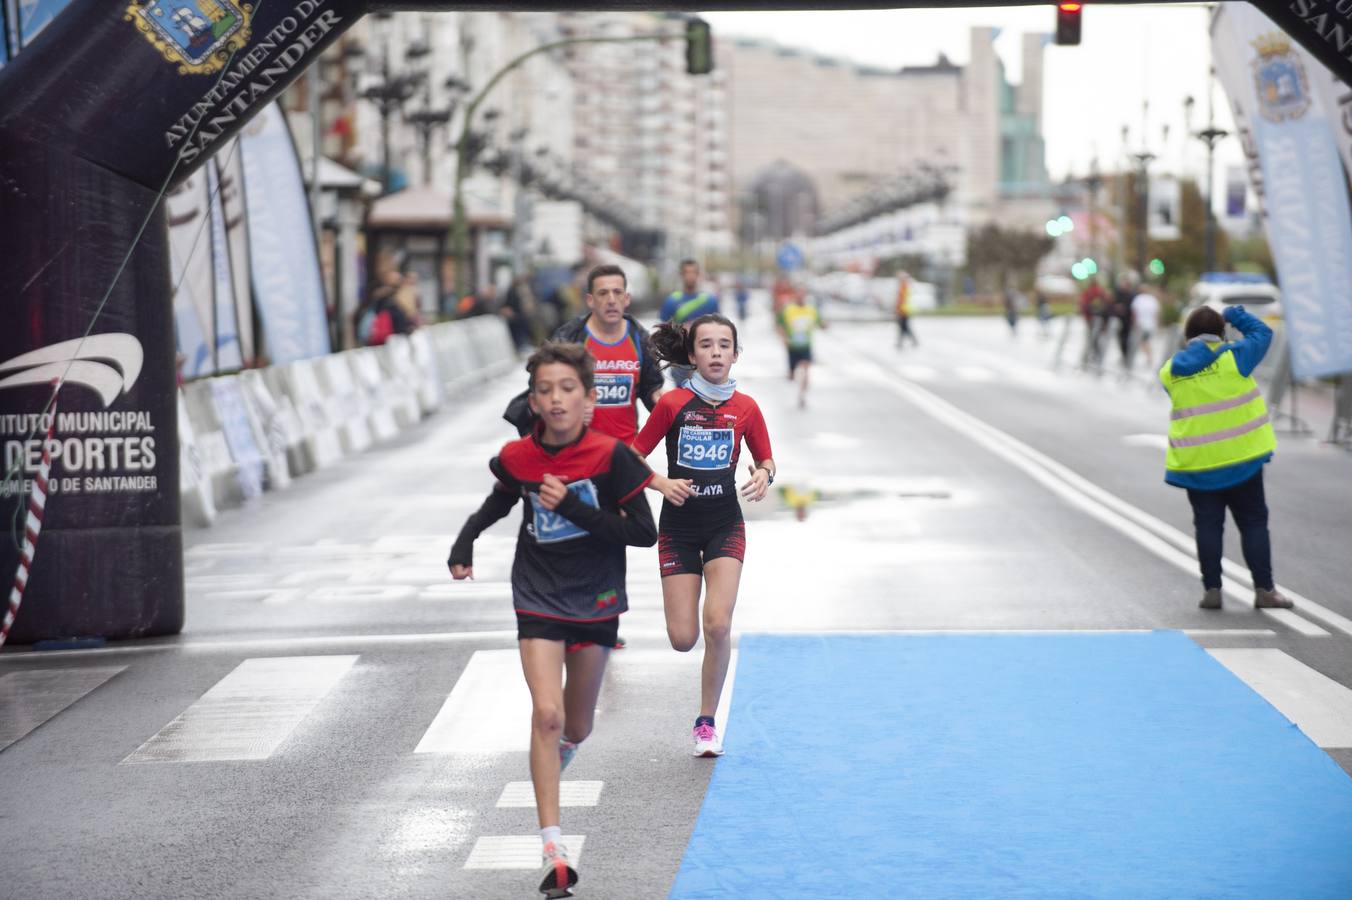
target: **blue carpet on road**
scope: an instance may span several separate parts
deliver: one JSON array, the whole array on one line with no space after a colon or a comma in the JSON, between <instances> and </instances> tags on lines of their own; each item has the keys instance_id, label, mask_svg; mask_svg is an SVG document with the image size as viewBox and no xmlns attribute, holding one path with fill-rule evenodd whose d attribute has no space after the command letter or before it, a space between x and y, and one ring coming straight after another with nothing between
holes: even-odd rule
<instances>
[{"instance_id":1,"label":"blue carpet on road","mask_svg":"<svg viewBox=\"0 0 1352 900\"><path fill-rule=\"evenodd\" d=\"M1352 779L1271 706L1185 636L1172 631L1146 634L744 636L741 641L725 756L719 761L671 894L677 900L705 898L1279 897L1352 898Z\"/></svg>"}]
</instances>

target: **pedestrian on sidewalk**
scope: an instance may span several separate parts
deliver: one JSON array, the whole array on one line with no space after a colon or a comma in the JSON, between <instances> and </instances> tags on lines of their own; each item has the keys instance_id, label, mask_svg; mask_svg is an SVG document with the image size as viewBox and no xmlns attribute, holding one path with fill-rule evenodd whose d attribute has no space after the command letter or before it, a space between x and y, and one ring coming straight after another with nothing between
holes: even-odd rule
<instances>
[{"instance_id":1,"label":"pedestrian on sidewalk","mask_svg":"<svg viewBox=\"0 0 1352 900\"><path fill-rule=\"evenodd\" d=\"M525 501L511 577L520 656L533 705L529 762L543 844L543 871L539 891L549 897L564 897L579 878L561 839L559 789L561 772L593 727L596 703L608 657L618 633L618 617L627 610L625 546L653 546L658 534L643 490L653 474L625 444L586 427L583 416L595 404L594 359L582 345L548 342L529 358L529 402L541 420L531 435L508 443L488 464L497 481L481 508L468 518L452 548L447 562L456 581L473 577L472 544L483 531Z\"/></svg>"},{"instance_id":2,"label":"pedestrian on sidewalk","mask_svg":"<svg viewBox=\"0 0 1352 900\"><path fill-rule=\"evenodd\" d=\"M1193 511L1196 544L1204 591L1200 609L1221 609L1223 536L1227 508L1240 531L1242 552L1255 588L1255 608L1291 608L1293 603L1276 589L1272 572L1268 512L1264 494L1263 467L1271 459L1277 445L1265 401L1252 374L1271 345L1272 330L1240 306L1230 306L1222 314L1206 306L1190 313L1184 326L1185 346L1165 362L1158 375L1172 402L1165 483L1185 489ZM1244 335L1240 341L1225 342L1222 336L1227 321Z\"/></svg>"},{"instance_id":3,"label":"pedestrian on sidewalk","mask_svg":"<svg viewBox=\"0 0 1352 900\"><path fill-rule=\"evenodd\" d=\"M740 498L753 502L763 499L776 471L762 410L750 397L739 392L729 373L740 352L736 326L723 315L700 316L685 328L670 322L656 328L652 347L667 364L694 366L693 374L684 386L664 394L633 445L644 458L660 443L666 443L669 478L693 482L689 499L681 506L665 500L659 523L659 562L668 635L674 649L687 653L698 642L702 628L705 644L701 678L700 711L693 728L695 757L714 757L723 753L714 722L731 655L731 620L737 597L745 551L745 527L736 481L736 469L743 440L755 461L747 466L751 476L740 488ZM701 588L704 594L702 617L700 607Z\"/></svg>"}]
</instances>

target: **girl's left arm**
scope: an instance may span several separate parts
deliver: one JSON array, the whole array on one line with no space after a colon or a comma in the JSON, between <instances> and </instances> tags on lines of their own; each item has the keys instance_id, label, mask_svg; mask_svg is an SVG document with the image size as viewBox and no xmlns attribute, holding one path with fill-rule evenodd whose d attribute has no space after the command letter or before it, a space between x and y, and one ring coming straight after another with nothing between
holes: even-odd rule
<instances>
[{"instance_id":1,"label":"girl's left arm","mask_svg":"<svg viewBox=\"0 0 1352 900\"><path fill-rule=\"evenodd\" d=\"M771 445L765 421L759 407L755 405L744 434L744 439L754 461L749 467L751 478L741 486L741 496L751 501L758 501L764 498L769 486L773 481L777 470L772 455Z\"/></svg>"}]
</instances>

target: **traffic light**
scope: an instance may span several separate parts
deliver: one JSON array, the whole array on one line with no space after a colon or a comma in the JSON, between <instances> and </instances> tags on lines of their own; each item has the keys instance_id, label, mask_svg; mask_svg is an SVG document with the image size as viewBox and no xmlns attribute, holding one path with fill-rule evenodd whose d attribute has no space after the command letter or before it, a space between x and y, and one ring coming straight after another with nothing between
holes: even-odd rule
<instances>
[{"instance_id":1,"label":"traffic light","mask_svg":"<svg viewBox=\"0 0 1352 900\"><path fill-rule=\"evenodd\" d=\"M688 74L699 75L710 73L714 68L711 27L706 21L694 16L686 21L686 58Z\"/></svg>"},{"instance_id":2,"label":"traffic light","mask_svg":"<svg viewBox=\"0 0 1352 900\"><path fill-rule=\"evenodd\" d=\"M1057 7L1056 30L1056 45L1079 45L1081 41L1081 17L1083 4L1078 2L1060 2Z\"/></svg>"},{"instance_id":3,"label":"traffic light","mask_svg":"<svg viewBox=\"0 0 1352 900\"><path fill-rule=\"evenodd\" d=\"M1162 276L1165 272L1165 265L1162 259L1158 258L1153 258L1148 265L1149 272L1156 277Z\"/></svg>"}]
</instances>

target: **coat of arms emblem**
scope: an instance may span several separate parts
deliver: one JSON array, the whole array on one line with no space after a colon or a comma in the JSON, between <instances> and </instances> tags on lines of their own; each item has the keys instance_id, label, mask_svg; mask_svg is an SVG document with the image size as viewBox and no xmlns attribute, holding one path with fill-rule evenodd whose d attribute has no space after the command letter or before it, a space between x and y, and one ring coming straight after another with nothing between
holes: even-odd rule
<instances>
[{"instance_id":1,"label":"coat of arms emblem","mask_svg":"<svg viewBox=\"0 0 1352 900\"><path fill-rule=\"evenodd\" d=\"M1259 54L1251 63L1253 71L1261 116L1276 123L1299 118L1306 112L1311 104L1309 87L1304 65L1293 49L1290 39L1280 32L1271 32L1260 36L1251 42Z\"/></svg>"},{"instance_id":2,"label":"coat of arms emblem","mask_svg":"<svg viewBox=\"0 0 1352 900\"><path fill-rule=\"evenodd\" d=\"M250 22L253 12L253 5L229 0L134 0L128 7L125 18L135 23L136 27L162 54L166 60L179 63L179 74L207 74L221 70L233 52L244 46L250 38Z\"/></svg>"}]
</instances>

